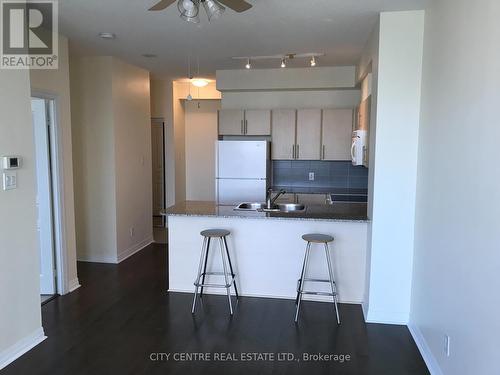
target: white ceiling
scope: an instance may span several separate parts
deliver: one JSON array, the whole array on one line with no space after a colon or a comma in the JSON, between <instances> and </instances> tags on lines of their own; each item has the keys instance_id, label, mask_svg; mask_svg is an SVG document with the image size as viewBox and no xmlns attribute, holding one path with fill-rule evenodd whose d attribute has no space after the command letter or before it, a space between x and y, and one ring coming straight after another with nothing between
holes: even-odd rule
<instances>
[{"instance_id":1,"label":"white ceiling","mask_svg":"<svg viewBox=\"0 0 500 375\"><path fill-rule=\"evenodd\" d=\"M247 0L254 7L245 13L236 13L229 9L218 19L209 23L203 10L200 11L202 22L198 25L185 22L178 17L178 11L175 4L161 12L147 12L148 8L155 4L156 0L59 0L60 31L70 38L73 52L89 54L112 55L151 71L155 76L177 78L187 76L187 59L190 54L196 72L196 58L200 60L200 76L215 77L215 69L241 69L245 63L231 60L231 56L266 55L293 53L323 52L327 55L319 59L318 66L349 65L356 63L375 23L379 12L386 11L424 9L425 0ZM112 32L118 36L115 40L103 40L97 37L98 32ZM254 67L259 68L277 67L278 62L255 62ZM306 66L307 60L296 60L288 66ZM142 54L156 54L157 58L143 58Z\"/></svg>"}]
</instances>

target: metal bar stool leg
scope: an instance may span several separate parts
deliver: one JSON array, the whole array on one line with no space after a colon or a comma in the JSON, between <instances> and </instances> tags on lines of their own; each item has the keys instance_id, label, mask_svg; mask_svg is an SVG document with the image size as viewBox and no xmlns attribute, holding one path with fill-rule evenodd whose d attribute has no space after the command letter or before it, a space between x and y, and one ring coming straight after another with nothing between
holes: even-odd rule
<instances>
[{"instance_id":1,"label":"metal bar stool leg","mask_svg":"<svg viewBox=\"0 0 500 375\"><path fill-rule=\"evenodd\" d=\"M331 261L329 247L327 243L325 243L325 253L327 260L329 275L330 283L332 291L337 322L339 324L341 323L339 314L338 305L337 303L338 297L336 285L334 277L334 273Z\"/></svg>"},{"instance_id":2,"label":"metal bar stool leg","mask_svg":"<svg viewBox=\"0 0 500 375\"><path fill-rule=\"evenodd\" d=\"M196 305L198 291L201 275L204 257L205 255L207 242L207 238L205 236L204 239L201 252L199 265L197 277L195 285L195 292L193 300L192 310L192 314L194 314Z\"/></svg>"},{"instance_id":3,"label":"metal bar stool leg","mask_svg":"<svg viewBox=\"0 0 500 375\"><path fill-rule=\"evenodd\" d=\"M206 249L206 254L205 258L203 271L202 278L202 285L205 284L205 280L207 269L208 258L209 254L211 240L209 237L207 242ZM203 294L204 288L205 287L201 286L200 294L200 298L202 298Z\"/></svg>"},{"instance_id":4,"label":"metal bar stool leg","mask_svg":"<svg viewBox=\"0 0 500 375\"><path fill-rule=\"evenodd\" d=\"M307 249L309 248L310 244L309 242L306 247L306 251L304 255L303 265L301 273L301 276L298 282L297 289L297 294L295 302L296 306L297 305L299 300L300 292L303 281L304 269L305 269L307 253L308 253Z\"/></svg>"},{"instance_id":5,"label":"metal bar stool leg","mask_svg":"<svg viewBox=\"0 0 500 375\"><path fill-rule=\"evenodd\" d=\"M298 295L297 307L296 312L295 321L297 324L300 308L300 307L304 285L304 279L307 272L308 263L309 259L309 255L311 246L311 244L309 241L306 248L306 253L305 255L303 268L300 280L300 287Z\"/></svg>"},{"instance_id":6,"label":"metal bar stool leg","mask_svg":"<svg viewBox=\"0 0 500 375\"><path fill-rule=\"evenodd\" d=\"M233 315L233 311L231 297L230 287L229 283L227 267L224 252L222 239L219 239L220 249L222 261L224 272L224 276L228 298L229 304L230 313L231 317Z\"/></svg>"},{"instance_id":7,"label":"metal bar stool leg","mask_svg":"<svg viewBox=\"0 0 500 375\"><path fill-rule=\"evenodd\" d=\"M239 300L238 289L237 291L236 281L234 280L235 276L234 270L233 269L228 248L227 241L226 237L223 237L223 239L227 256L228 261L232 277L233 277L234 283L234 287L237 300L238 298Z\"/></svg>"}]
</instances>

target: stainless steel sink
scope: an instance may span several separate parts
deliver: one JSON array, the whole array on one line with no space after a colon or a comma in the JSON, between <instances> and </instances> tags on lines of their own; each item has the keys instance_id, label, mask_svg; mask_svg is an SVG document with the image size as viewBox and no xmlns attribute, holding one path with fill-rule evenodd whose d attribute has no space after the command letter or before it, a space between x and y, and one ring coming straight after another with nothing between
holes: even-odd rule
<instances>
[{"instance_id":1,"label":"stainless steel sink","mask_svg":"<svg viewBox=\"0 0 500 375\"><path fill-rule=\"evenodd\" d=\"M256 211L264 209L266 206L266 204L264 203L254 203L244 202L246 203L241 203L233 209L235 210L248 211Z\"/></svg>"},{"instance_id":2,"label":"stainless steel sink","mask_svg":"<svg viewBox=\"0 0 500 375\"><path fill-rule=\"evenodd\" d=\"M291 212L304 211L306 207L302 204L282 204L274 205L270 208L266 208L266 203L253 203L245 202L240 204L234 208L234 210L243 211L250 211L273 212Z\"/></svg>"},{"instance_id":3,"label":"stainless steel sink","mask_svg":"<svg viewBox=\"0 0 500 375\"><path fill-rule=\"evenodd\" d=\"M291 212L304 211L306 207L304 204L278 204L278 208L280 212Z\"/></svg>"}]
</instances>

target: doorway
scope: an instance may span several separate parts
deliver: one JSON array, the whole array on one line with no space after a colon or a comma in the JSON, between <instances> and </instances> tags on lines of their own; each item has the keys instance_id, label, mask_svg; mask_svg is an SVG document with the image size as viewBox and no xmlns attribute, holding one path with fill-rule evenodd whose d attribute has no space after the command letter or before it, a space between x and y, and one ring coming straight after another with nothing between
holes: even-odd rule
<instances>
[{"instance_id":1,"label":"doorway","mask_svg":"<svg viewBox=\"0 0 500 375\"><path fill-rule=\"evenodd\" d=\"M153 229L155 242L160 243L166 243L166 219L162 212L166 207L165 171L165 124L163 118L152 118L151 123L152 166L152 184L153 190L152 194L153 198Z\"/></svg>"},{"instance_id":2,"label":"doorway","mask_svg":"<svg viewBox=\"0 0 500 375\"><path fill-rule=\"evenodd\" d=\"M53 171L53 159L55 151L52 146L51 127L54 123L54 106L55 108L54 100L36 97L32 97L31 101L35 154L36 184L36 198L38 242L40 258L40 287L41 303L44 304L53 298L58 294L57 283L57 274L55 244L54 206Z\"/></svg>"}]
</instances>

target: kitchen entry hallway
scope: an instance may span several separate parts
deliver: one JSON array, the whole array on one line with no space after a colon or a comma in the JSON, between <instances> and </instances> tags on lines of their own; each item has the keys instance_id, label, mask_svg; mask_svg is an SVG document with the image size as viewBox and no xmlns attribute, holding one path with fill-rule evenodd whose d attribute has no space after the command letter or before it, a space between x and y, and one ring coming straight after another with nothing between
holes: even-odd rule
<instances>
[{"instance_id":1,"label":"kitchen entry hallway","mask_svg":"<svg viewBox=\"0 0 500 375\"><path fill-rule=\"evenodd\" d=\"M425 364L406 326L365 324L360 305L341 304L342 324L338 327L330 303L303 302L300 324L294 325L295 303L291 300L252 298L241 297L232 319L228 316L225 296L205 296L195 317L190 313L192 294L167 293L167 248L163 245L153 244L118 265L90 263L78 263L78 271L83 286L73 293L55 299L42 307L43 326L48 339L3 370L2 374L75 374L235 374L380 374L415 375L428 374Z\"/></svg>"}]
</instances>

